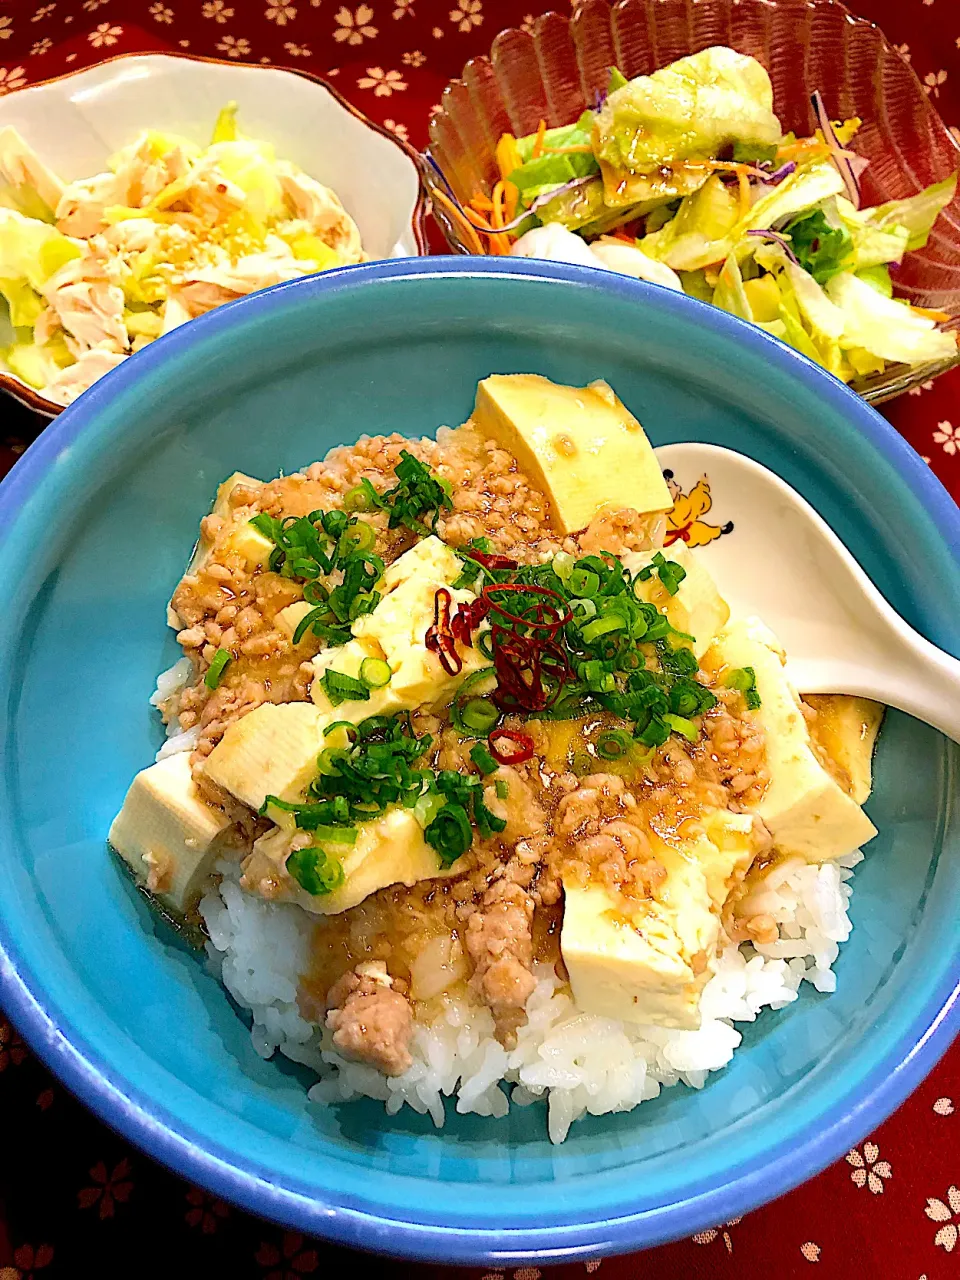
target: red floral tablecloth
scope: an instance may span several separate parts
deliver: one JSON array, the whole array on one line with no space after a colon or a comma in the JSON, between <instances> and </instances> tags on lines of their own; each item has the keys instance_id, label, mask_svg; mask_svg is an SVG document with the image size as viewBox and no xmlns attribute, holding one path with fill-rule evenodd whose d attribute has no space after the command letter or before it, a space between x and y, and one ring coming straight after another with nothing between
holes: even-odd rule
<instances>
[{"instance_id":1,"label":"red floral tablecloth","mask_svg":"<svg viewBox=\"0 0 960 1280\"><path fill-rule=\"evenodd\" d=\"M384 1277L447 1274L497 1280L538 1280L539 1267L471 1272L360 1260L347 1251L281 1229L227 1206L162 1169L99 1123L47 1074L4 1020L0 1021L0 1280L114 1280L162 1275L298 1280L368 1266ZM428 114L446 82L505 25L528 24L549 5L540 0L298 0L62 0L0 0L0 95L121 52L163 50L304 68L328 77L359 108L417 146L425 145ZM703 1280L776 1274L778 1280L817 1275L826 1280L956 1280L960 1272L960 1048L956 1046L925 1083L888 1123L818 1178L764 1209L643 1255L560 1267L556 1276L581 1276L601 1269L607 1280ZM957 0L847 0L884 30L911 62L948 125L960 125L960 5ZM960 374L959 370L887 406L888 416L956 497L960 492ZM40 425L6 399L0 399L0 476L11 466Z\"/></svg>"}]
</instances>

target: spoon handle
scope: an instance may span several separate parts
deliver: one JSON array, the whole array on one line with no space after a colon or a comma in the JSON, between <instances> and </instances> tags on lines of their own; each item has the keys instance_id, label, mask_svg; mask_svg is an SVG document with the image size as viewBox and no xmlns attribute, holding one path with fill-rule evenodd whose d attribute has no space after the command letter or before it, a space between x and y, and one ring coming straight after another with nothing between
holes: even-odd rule
<instances>
[{"instance_id":1,"label":"spoon handle","mask_svg":"<svg viewBox=\"0 0 960 1280\"><path fill-rule=\"evenodd\" d=\"M953 740L960 743L960 661L939 649L908 626L884 603L883 611L869 633L861 632L859 649L855 658L832 656L843 650L824 646L827 659L807 658L787 663L787 671L793 684L803 693L835 693L866 697L896 708L932 726Z\"/></svg>"}]
</instances>

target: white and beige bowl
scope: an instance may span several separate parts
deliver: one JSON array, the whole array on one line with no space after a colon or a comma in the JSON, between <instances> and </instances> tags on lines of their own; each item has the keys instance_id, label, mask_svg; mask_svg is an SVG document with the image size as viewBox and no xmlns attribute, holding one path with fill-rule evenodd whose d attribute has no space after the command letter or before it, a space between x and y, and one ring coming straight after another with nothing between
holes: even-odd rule
<instances>
[{"instance_id":1,"label":"white and beige bowl","mask_svg":"<svg viewBox=\"0 0 960 1280\"><path fill-rule=\"evenodd\" d=\"M278 154L334 190L359 227L363 246L371 259L417 256L427 253L416 153L383 127L370 121L319 78L297 71L222 62L177 54L122 55L91 67L0 98L0 127L13 124L54 171L68 181L103 171L108 157L146 128L179 133L200 144L208 143L216 115L227 102L237 102L243 133L274 145ZM0 385L33 409L52 417L62 409L0 365ZM0 299L0 348L11 340L5 306Z\"/></svg>"}]
</instances>

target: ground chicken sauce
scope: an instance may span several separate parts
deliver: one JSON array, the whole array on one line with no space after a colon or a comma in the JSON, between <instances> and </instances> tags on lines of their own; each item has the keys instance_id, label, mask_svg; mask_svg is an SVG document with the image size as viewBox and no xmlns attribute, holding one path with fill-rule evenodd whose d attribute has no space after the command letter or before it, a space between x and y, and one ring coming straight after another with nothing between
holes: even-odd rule
<instances>
[{"instance_id":1,"label":"ground chicken sauce","mask_svg":"<svg viewBox=\"0 0 960 1280\"><path fill-rule=\"evenodd\" d=\"M718 698L693 744L673 735L642 767L598 758L597 736L619 722L605 713L573 721L507 718L506 725L533 737L534 755L522 764L501 766L494 777L508 784L500 808L504 831L475 841L457 877L385 888L342 914L318 918L313 928L311 969L303 976L299 1002L304 1016L321 1022L331 1003L397 1017L396 996L411 999L419 1020L448 992L469 990L493 1011L500 1037L509 1042L533 985L531 967L537 959L564 969L559 946L564 875L578 883L599 880L625 903L655 894L666 875L651 846L652 832L666 843L695 834L706 809L743 810L765 787L763 734L739 692L725 688L713 671L696 675ZM263 703L307 700L319 641L309 633L296 648L277 622L278 611L303 598L302 585L260 566L251 569L231 546L231 534L260 512L279 518L341 507L343 495L366 478L381 492L390 486L401 449L408 449L450 485L453 509L439 514L435 532L454 547L484 535L496 551L523 563L541 563L558 554L650 549L658 530L632 512L603 513L579 538L558 539L548 523L548 501L526 478L511 455L468 426L455 430L440 429L437 441L410 442L398 436L366 438L293 475L261 485L240 483L230 492L226 509L206 517L201 527L204 554L178 587L171 603L182 624L178 639L195 666L195 680L181 695L177 709L183 731L199 725L194 767L209 754L230 724ZM468 741L435 715L419 712L412 717L415 733L432 733L431 767L471 772ZM236 820L241 853L269 826L194 770L198 787ZM388 529L385 511L363 516L377 531L376 553L388 564L415 544L405 529ZM204 675L220 649L233 655L217 688L208 689ZM375 1061L394 1074L406 1059L402 1053ZM386 967L359 977L347 977L372 961ZM770 842L756 822L756 854Z\"/></svg>"}]
</instances>

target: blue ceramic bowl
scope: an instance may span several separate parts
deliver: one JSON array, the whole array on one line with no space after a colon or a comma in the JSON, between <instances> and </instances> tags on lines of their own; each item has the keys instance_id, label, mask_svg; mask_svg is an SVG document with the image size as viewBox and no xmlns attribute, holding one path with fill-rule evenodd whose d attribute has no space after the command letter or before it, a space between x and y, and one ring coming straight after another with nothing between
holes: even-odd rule
<instances>
[{"instance_id":1,"label":"blue ceramic bowl","mask_svg":"<svg viewBox=\"0 0 960 1280\"><path fill-rule=\"evenodd\" d=\"M860 1139L907 1095L946 1047L959 1022L960 821L953 803L957 749L904 715L890 714L882 736L870 813L880 831L856 877L853 935L837 962L838 992L825 998L808 988L796 1005L750 1025L733 1064L698 1092L676 1087L633 1114L584 1119L559 1149L547 1143L543 1108L518 1109L502 1122L450 1115L444 1132L408 1112L391 1119L372 1101L325 1110L307 1107L304 1078L291 1064L259 1060L240 1016L200 962L145 908L105 849L104 836L134 772L152 760L161 729L147 702L157 673L177 655L163 612L217 483L234 468L265 476L297 468L363 432L422 433L467 417L478 379L493 371L535 371L573 384L604 376L639 415L656 444L693 439L733 446L770 466L813 502L901 613L936 643L960 655L960 572L960 518L947 494L888 424L836 381L757 329L680 295L606 273L530 262L437 259L365 266L287 285L218 310L150 347L96 386L46 430L0 488L0 711L3 747L0 829L0 1003L51 1068L105 1120L182 1174L262 1215L348 1244L447 1262L583 1258L664 1241L742 1213L808 1177Z\"/></svg>"}]
</instances>

